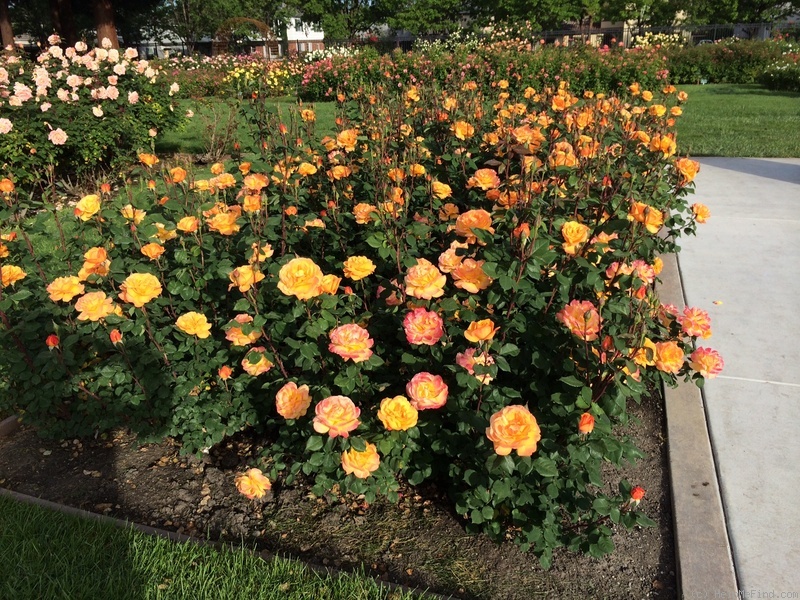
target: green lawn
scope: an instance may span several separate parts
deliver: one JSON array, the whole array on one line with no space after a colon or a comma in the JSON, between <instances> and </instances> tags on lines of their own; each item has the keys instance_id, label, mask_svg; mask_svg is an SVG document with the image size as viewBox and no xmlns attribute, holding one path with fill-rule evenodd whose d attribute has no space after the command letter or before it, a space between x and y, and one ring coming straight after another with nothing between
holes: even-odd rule
<instances>
[{"instance_id":1,"label":"green lawn","mask_svg":"<svg viewBox=\"0 0 800 600\"><path fill-rule=\"evenodd\" d=\"M317 574L295 560L275 559L267 562L241 549L218 550L193 544L179 544L127 529L65 515L0 497L0 598L19 600L63 599L67 600L88 599L130 600L149 599L225 600L294 599L372 599L411 600L414 596L382 588L372 579L359 574L331 576Z\"/></svg>"},{"instance_id":2,"label":"green lawn","mask_svg":"<svg viewBox=\"0 0 800 600\"><path fill-rule=\"evenodd\" d=\"M681 86L688 94L688 100L684 106L684 115L678 121L678 147L680 153L695 156L754 157L800 157L800 94L788 92L774 92L757 85L741 85L716 84Z\"/></svg>"}]
</instances>

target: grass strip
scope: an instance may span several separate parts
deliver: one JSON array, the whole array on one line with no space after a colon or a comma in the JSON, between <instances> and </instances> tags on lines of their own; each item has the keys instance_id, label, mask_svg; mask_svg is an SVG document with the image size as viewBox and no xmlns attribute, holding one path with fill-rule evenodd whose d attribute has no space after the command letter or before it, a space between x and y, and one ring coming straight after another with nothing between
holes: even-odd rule
<instances>
[{"instance_id":1,"label":"grass strip","mask_svg":"<svg viewBox=\"0 0 800 600\"><path fill-rule=\"evenodd\" d=\"M205 545L176 543L166 539L147 535L132 528L124 528L67 515L0 496L0 598L29 599L185 599L189 600L264 599L373 599L412 600L413 594L387 589L362 573L329 575L316 572L299 562L280 558L266 561L242 548L227 547L219 550Z\"/></svg>"},{"instance_id":2,"label":"grass strip","mask_svg":"<svg viewBox=\"0 0 800 600\"><path fill-rule=\"evenodd\" d=\"M684 114L677 122L679 153L695 156L746 157L800 157L800 93L771 91L757 85L714 84L685 86L680 88L688 93L688 100L684 106Z\"/></svg>"}]
</instances>

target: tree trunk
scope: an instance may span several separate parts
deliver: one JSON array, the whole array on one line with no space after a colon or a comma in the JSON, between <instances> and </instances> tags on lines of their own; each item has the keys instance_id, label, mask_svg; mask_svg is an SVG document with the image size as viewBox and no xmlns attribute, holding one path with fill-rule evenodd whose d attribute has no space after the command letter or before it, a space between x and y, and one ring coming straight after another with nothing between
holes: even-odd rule
<instances>
[{"instance_id":1,"label":"tree trunk","mask_svg":"<svg viewBox=\"0 0 800 600\"><path fill-rule=\"evenodd\" d=\"M11 24L7 0L0 0L0 40L1 38L3 48L10 46L14 47L14 36Z\"/></svg>"},{"instance_id":2,"label":"tree trunk","mask_svg":"<svg viewBox=\"0 0 800 600\"><path fill-rule=\"evenodd\" d=\"M69 46L73 46L78 40L71 0L50 0L51 18L55 31L59 34L63 41Z\"/></svg>"},{"instance_id":3,"label":"tree trunk","mask_svg":"<svg viewBox=\"0 0 800 600\"><path fill-rule=\"evenodd\" d=\"M93 5L98 41L102 44L103 39L109 39L113 48L119 48L119 42L116 27L114 21L114 12L111 0L94 0Z\"/></svg>"}]
</instances>

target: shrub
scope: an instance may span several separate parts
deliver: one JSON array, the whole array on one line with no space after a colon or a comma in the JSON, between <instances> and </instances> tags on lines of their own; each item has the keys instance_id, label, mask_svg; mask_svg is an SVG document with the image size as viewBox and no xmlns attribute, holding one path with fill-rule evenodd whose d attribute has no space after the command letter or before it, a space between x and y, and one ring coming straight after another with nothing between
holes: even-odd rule
<instances>
[{"instance_id":1,"label":"shrub","mask_svg":"<svg viewBox=\"0 0 800 600\"><path fill-rule=\"evenodd\" d=\"M796 42L787 42L784 43L785 49L780 59L768 66L758 78L758 82L769 89L776 90L800 92L800 48Z\"/></svg>"},{"instance_id":2,"label":"shrub","mask_svg":"<svg viewBox=\"0 0 800 600\"><path fill-rule=\"evenodd\" d=\"M307 108L285 122L273 121L261 162L212 166L212 179L195 180L177 167L168 171L153 155L142 155L141 180L113 198L102 193L82 199L71 216L55 208L4 232L0 371L5 378L1 409L14 409L51 436L87 435L125 424L145 438L174 436L187 452L197 452L245 429L262 437L268 474L289 484L301 474L314 478L314 494L349 493L398 499L398 476L415 485L431 479L446 489L469 527L536 551L547 566L555 547L565 546L597 556L612 550L611 527L651 524L636 507L642 491L622 481L615 492L604 483L600 466L635 459L640 453L616 428L627 421L627 402L648 400L655 385L716 375L722 361L710 350L693 347L710 333L706 312L662 306L653 291L662 253L675 250L674 239L707 218L707 210L686 200L698 163L676 157L673 126L679 100L671 89L662 101L631 85L632 102L587 93L577 98L566 87L514 91L499 84L488 93L473 81L443 89L427 86L367 90L342 101L337 135L316 140L313 111ZM59 240L43 252L41 239Z\"/></svg>"},{"instance_id":3,"label":"shrub","mask_svg":"<svg viewBox=\"0 0 800 600\"><path fill-rule=\"evenodd\" d=\"M33 64L12 55L0 57L0 94L4 97L1 115L11 123L0 136L0 177L7 177L25 189L42 191L47 182L117 167L132 159L136 151L149 149L157 133L178 125L183 118L175 109L172 96L178 91L178 85L167 82L159 70L143 60L136 60L136 49L121 50L107 48L88 49L85 44L79 43L65 50L55 44L44 51Z\"/></svg>"},{"instance_id":4,"label":"shrub","mask_svg":"<svg viewBox=\"0 0 800 600\"><path fill-rule=\"evenodd\" d=\"M699 83L703 81L707 83L725 83L744 84L756 82L760 74L780 57L783 51L784 42L773 40L742 40L732 38L711 44L665 49L667 60L667 67L671 75L671 83L678 84Z\"/></svg>"}]
</instances>

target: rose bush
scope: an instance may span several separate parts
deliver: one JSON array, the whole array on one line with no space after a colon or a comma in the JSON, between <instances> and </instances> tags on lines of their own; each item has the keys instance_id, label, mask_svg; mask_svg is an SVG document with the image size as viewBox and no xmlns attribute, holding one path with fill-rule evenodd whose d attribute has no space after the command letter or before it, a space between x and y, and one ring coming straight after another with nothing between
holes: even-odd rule
<instances>
[{"instance_id":1,"label":"rose bush","mask_svg":"<svg viewBox=\"0 0 800 600\"><path fill-rule=\"evenodd\" d=\"M413 486L431 480L446 489L469 527L536 551L548 565L555 547L564 546L598 555L612 550L611 526L651 523L629 500L632 486L623 481L612 493L600 473L605 461L618 465L640 454L616 428L627 421L627 403L648 400L655 386L716 375L723 364L717 352L694 344L709 331L707 313L662 305L652 290L662 263L657 255L674 250L677 236L693 232L700 213L686 202L698 165L675 154L674 123L683 94L630 85L630 101L602 94L573 94L570 87L483 87L459 80L451 85L408 86L397 91L377 88L340 98L339 132L317 140L312 110L304 107L263 138L261 159L212 167L213 177L200 179L142 155L141 178L116 198L101 190L74 212L53 207L24 222L11 222L17 192L4 195L0 296L1 410L17 410L44 432L60 436L93 435L124 424L145 439L173 436L187 452L198 452L244 429L264 442L266 480L253 473L236 481L243 493L256 498L275 480L288 484L301 474L313 478L316 495L350 493L398 499L399 476ZM40 239L56 240L54 249L38 253Z\"/></svg>"}]
</instances>

